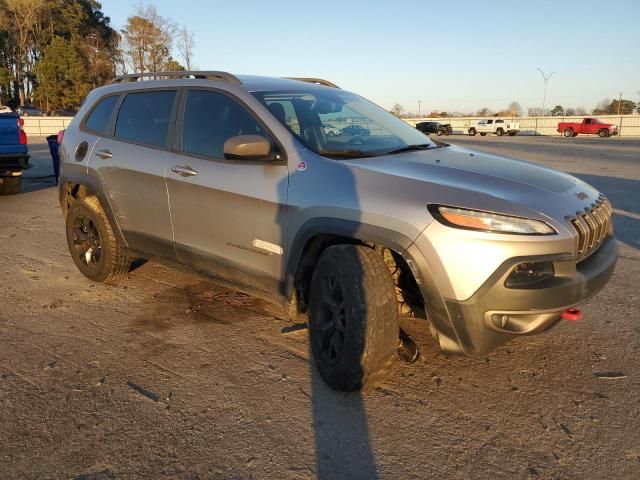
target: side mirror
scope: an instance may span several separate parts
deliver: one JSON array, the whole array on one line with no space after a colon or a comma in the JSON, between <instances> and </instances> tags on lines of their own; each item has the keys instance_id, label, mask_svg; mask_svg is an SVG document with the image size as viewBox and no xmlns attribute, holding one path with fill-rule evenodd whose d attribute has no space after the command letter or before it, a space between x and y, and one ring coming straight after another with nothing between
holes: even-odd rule
<instances>
[{"instance_id":1,"label":"side mirror","mask_svg":"<svg viewBox=\"0 0 640 480\"><path fill-rule=\"evenodd\" d=\"M271 149L271 145L269 141L263 137L258 135L239 135L228 139L224 144L224 156L226 159L243 160L263 160L270 158Z\"/></svg>"}]
</instances>

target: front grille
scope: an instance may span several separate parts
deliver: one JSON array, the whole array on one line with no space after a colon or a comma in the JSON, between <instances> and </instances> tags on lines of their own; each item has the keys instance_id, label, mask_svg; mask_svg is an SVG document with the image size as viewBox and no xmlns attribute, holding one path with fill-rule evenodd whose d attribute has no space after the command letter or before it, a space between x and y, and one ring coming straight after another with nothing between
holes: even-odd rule
<instances>
[{"instance_id":1,"label":"front grille","mask_svg":"<svg viewBox=\"0 0 640 480\"><path fill-rule=\"evenodd\" d=\"M576 256L578 261L587 257L597 250L602 242L610 231L611 227L612 207L608 200L601 194L597 201L582 212L577 212L575 217L570 217L569 220L577 234L576 243Z\"/></svg>"}]
</instances>

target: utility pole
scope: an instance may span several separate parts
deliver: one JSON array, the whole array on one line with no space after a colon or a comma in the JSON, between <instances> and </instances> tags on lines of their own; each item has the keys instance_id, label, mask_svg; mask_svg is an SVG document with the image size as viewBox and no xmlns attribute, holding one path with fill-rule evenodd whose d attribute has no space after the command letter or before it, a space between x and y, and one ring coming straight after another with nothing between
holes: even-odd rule
<instances>
[{"instance_id":1,"label":"utility pole","mask_svg":"<svg viewBox=\"0 0 640 480\"><path fill-rule=\"evenodd\" d=\"M418 102L418 115L420 118L421 114L421 105L422 101L420 100L416 101Z\"/></svg>"},{"instance_id":2,"label":"utility pole","mask_svg":"<svg viewBox=\"0 0 640 480\"><path fill-rule=\"evenodd\" d=\"M619 97L618 110L617 114L620 115L621 109L621 102L622 92L620 92Z\"/></svg>"},{"instance_id":3,"label":"utility pole","mask_svg":"<svg viewBox=\"0 0 640 480\"><path fill-rule=\"evenodd\" d=\"M555 72L551 72L549 75L545 75L545 74L541 68L537 68L540 72L544 81L544 91L542 107L542 116L546 115L545 114L546 99L548 82L549 80Z\"/></svg>"}]
</instances>

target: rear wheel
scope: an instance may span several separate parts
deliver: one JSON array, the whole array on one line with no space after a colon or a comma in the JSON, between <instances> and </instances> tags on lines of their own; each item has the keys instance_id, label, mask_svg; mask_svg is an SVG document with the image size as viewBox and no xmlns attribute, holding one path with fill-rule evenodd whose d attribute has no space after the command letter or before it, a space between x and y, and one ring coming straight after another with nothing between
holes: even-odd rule
<instances>
[{"instance_id":1,"label":"rear wheel","mask_svg":"<svg viewBox=\"0 0 640 480\"><path fill-rule=\"evenodd\" d=\"M123 245L118 241L100 204L96 197L88 197L74 203L68 211L66 219L66 233L68 246L73 260L80 272L90 279L98 282L111 281L128 272L132 260L126 255Z\"/></svg>"},{"instance_id":2,"label":"rear wheel","mask_svg":"<svg viewBox=\"0 0 640 480\"><path fill-rule=\"evenodd\" d=\"M609 136L609 131L606 129L600 129L598 133L599 137L604 138Z\"/></svg>"},{"instance_id":3,"label":"rear wheel","mask_svg":"<svg viewBox=\"0 0 640 480\"><path fill-rule=\"evenodd\" d=\"M574 135L574 133L572 129L570 128L566 128L563 132L564 137L568 137L566 138L573 137Z\"/></svg>"},{"instance_id":4,"label":"rear wheel","mask_svg":"<svg viewBox=\"0 0 640 480\"><path fill-rule=\"evenodd\" d=\"M511 136L515 136L517 132L508 132L508 135Z\"/></svg>"},{"instance_id":5,"label":"rear wheel","mask_svg":"<svg viewBox=\"0 0 640 480\"><path fill-rule=\"evenodd\" d=\"M354 245L338 245L327 248L322 254L317 264L312 278L309 308L309 324L311 348L317 369L326 383L334 389L344 391L360 390L367 382L396 352L399 336L397 305L394 285L388 269L381 255L369 247Z\"/></svg>"},{"instance_id":6,"label":"rear wheel","mask_svg":"<svg viewBox=\"0 0 640 480\"><path fill-rule=\"evenodd\" d=\"M471 136L475 136L476 134L477 133L475 128L470 128L468 131L469 135Z\"/></svg>"}]
</instances>

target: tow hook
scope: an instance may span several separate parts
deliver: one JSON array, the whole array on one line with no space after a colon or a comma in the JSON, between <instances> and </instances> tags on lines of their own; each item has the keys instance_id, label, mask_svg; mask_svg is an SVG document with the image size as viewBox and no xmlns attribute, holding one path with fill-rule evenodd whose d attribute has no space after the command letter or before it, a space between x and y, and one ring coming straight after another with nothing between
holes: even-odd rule
<instances>
[{"instance_id":1,"label":"tow hook","mask_svg":"<svg viewBox=\"0 0 640 480\"><path fill-rule=\"evenodd\" d=\"M576 308L571 308L564 310L561 315L561 318L568 321L579 321L583 319L583 312L580 310Z\"/></svg>"}]
</instances>

